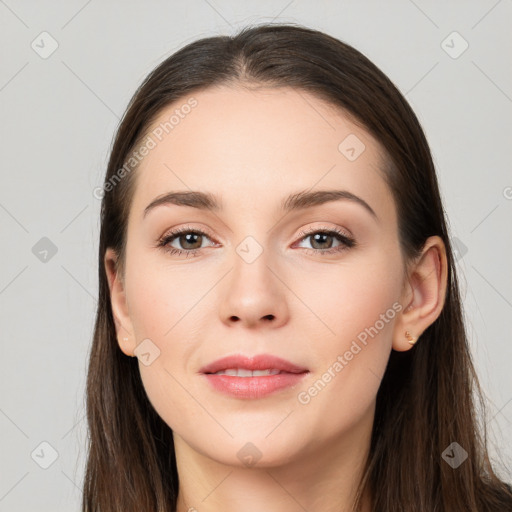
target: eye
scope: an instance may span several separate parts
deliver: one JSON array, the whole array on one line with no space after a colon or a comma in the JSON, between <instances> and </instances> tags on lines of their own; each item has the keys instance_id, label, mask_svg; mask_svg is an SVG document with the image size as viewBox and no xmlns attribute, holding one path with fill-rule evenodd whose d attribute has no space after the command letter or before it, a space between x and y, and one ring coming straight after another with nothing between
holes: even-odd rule
<instances>
[{"instance_id":1,"label":"eye","mask_svg":"<svg viewBox=\"0 0 512 512\"><path fill-rule=\"evenodd\" d=\"M197 229L193 229L188 226L175 229L167 233L158 241L157 246L163 249L171 255L197 256L203 247L203 242L207 239L211 239L207 232ZM304 248L308 253L316 255L318 254L322 255L342 252L356 245L355 240L347 234L336 228L315 228L299 232L302 238L298 241L301 242L311 238L313 247L311 248ZM173 247L172 243L178 243L181 247ZM338 241L339 245L333 246L334 241Z\"/></svg>"},{"instance_id":2,"label":"eye","mask_svg":"<svg viewBox=\"0 0 512 512\"><path fill-rule=\"evenodd\" d=\"M188 227L178 228L169 232L159 240L157 246L162 248L171 254L180 255L186 254L186 257L191 256L196 256L202 247L202 243L205 238L209 238L208 234L201 230L197 229L192 229ZM170 244L176 241L184 249L177 248L170 245Z\"/></svg>"},{"instance_id":3,"label":"eye","mask_svg":"<svg viewBox=\"0 0 512 512\"><path fill-rule=\"evenodd\" d=\"M356 244L355 240L347 234L336 228L316 228L300 232L302 237L300 241L311 239L312 249L308 248L304 248L310 253L323 255L337 253L348 249L355 246ZM339 242L338 246L333 246L335 239Z\"/></svg>"}]
</instances>

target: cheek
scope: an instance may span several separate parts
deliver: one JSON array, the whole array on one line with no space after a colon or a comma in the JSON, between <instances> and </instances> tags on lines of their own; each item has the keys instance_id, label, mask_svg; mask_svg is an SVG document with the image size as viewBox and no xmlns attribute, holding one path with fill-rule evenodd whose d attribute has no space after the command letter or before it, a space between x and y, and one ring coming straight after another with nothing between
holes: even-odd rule
<instances>
[{"instance_id":1,"label":"cheek","mask_svg":"<svg viewBox=\"0 0 512 512\"><path fill-rule=\"evenodd\" d=\"M201 413L200 408L192 399L188 391L196 395L186 380L195 369L190 366L204 333L202 326L212 312L207 310L207 303L204 296L218 281L218 277L199 271L186 271L186 265L167 265L162 257L157 261L137 259L135 251L132 251L132 262L127 265L126 284L129 312L137 344L144 342L144 353L148 353L149 364L143 364L144 357L139 357L139 370L146 394L155 409L165 422L173 429L186 431L189 426L188 421Z\"/></svg>"},{"instance_id":2,"label":"cheek","mask_svg":"<svg viewBox=\"0 0 512 512\"><path fill-rule=\"evenodd\" d=\"M197 310L201 309L200 300L208 290L215 282L215 276L193 269L187 269L187 264L167 264L165 258L158 254L147 256L134 254L131 264L127 268L127 296L129 313L137 340L145 338L154 339L163 350L167 341L177 337L176 333L186 325L190 326L190 319L197 315Z\"/></svg>"},{"instance_id":3,"label":"cheek","mask_svg":"<svg viewBox=\"0 0 512 512\"><path fill-rule=\"evenodd\" d=\"M399 256L382 251L369 251L361 257L356 255L335 265L316 266L289 277L294 291L309 311L304 311L308 317L311 311L319 321L315 321L318 338L326 341L331 347L335 346L340 350L348 343L376 323L382 339L390 333L397 311L401 306L395 303L399 300L402 284L402 273ZM301 323L295 317L292 322Z\"/></svg>"},{"instance_id":4,"label":"cheek","mask_svg":"<svg viewBox=\"0 0 512 512\"><path fill-rule=\"evenodd\" d=\"M391 351L393 327L402 306L399 302L402 277L398 259L393 260L381 257L369 259L337 270L328 277L318 276L314 281L318 284L325 282L324 294L311 294L310 308L321 313L322 319L330 329L324 329L325 335L317 338L315 352L318 358L314 376L298 391L298 400L304 412L313 422L312 428L322 432L325 437L334 436L341 430L348 430L367 415L373 406Z\"/></svg>"}]
</instances>

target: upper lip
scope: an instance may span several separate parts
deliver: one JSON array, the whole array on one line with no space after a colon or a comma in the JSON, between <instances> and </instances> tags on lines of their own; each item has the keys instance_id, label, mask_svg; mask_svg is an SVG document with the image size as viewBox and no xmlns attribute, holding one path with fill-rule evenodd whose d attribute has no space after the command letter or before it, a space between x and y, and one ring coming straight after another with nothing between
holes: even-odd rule
<instances>
[{"instance_id":1,"label":"upper lip","mask_svg":"<svg viewBox=\"0 0 512 512\"><path fill-rule=\"evenodd\" d=\"M268 354L262 354L249 357L242 355L232 355L217 360L199 369L201 373L210 374L234 368L252 370L256 370L277 369L284 372L291 373L303 373L309 371L305 368L301 367L281 358Z\"/></svg>"}]
</instances>

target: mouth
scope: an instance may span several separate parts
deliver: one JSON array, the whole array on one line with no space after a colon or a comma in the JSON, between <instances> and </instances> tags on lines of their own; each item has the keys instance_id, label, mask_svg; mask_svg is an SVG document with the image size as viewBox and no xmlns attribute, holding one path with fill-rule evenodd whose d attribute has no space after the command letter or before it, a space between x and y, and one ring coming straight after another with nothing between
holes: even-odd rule
<instances>
[{"instance_id":1,"label":"mouth","mask_svg":"<svg viewBox=\"0 0 512 512\"><path fill-rule=\"evenodd\" d=\"M204 367L200 371L212 387L217 391L235 398L246 399L257 399L297 385L310 370L271 355L264 354L252 357L248 357L240 355L230 356L220 359Z\"/></svg>"},{"instance_id":2,"label":"mouth","mask_svg":"<svg viewBox=\"0 0 512 512\"><path fill-rule=\"evenodd\" d=\"M282 373L287 373L277 369L253 370L242 368L233 368L219 371L214 373L206 373L212 375L225 375L241 377L257 377L269 375L276 375Z\"/></svg>"},{"instance_id":3,"label":"mouth","mask_svg":"<svg viewBox=\"0 0 512 512\"><path fill-rule=\"evenodd\" d=\"M253 356L245 356L240 354L236 354L219 359L207 365L200 369L200 373L209 374L217 374L224 371L226 375L245 377L259 376L257 372L267 372L263 375L274 375L280 373L290 373L295 374L307 372L307 368L302 367L284 359L268 354L261 354Z\"/></svg>"}]
</instances>

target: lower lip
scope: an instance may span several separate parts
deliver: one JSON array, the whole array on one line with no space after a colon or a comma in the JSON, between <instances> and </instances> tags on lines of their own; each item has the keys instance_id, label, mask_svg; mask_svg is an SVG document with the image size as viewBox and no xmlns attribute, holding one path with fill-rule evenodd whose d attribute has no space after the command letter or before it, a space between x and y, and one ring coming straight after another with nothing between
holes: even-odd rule
<instances>
[{"instance_id":1,"label":"lower lip","mask_svg":"<svg viewBox=\"0 0 512 512\"><path fill-rule=\"evenodd\" d=\"M298 374L290 373L282 373L274 375L251 377L242 377L225 375L209 374L204 374L208 381L216 390L237 398L256 399L269 395L283 389L297 385L304 377L308 372Z\"/></svg>"}]
</instances>

